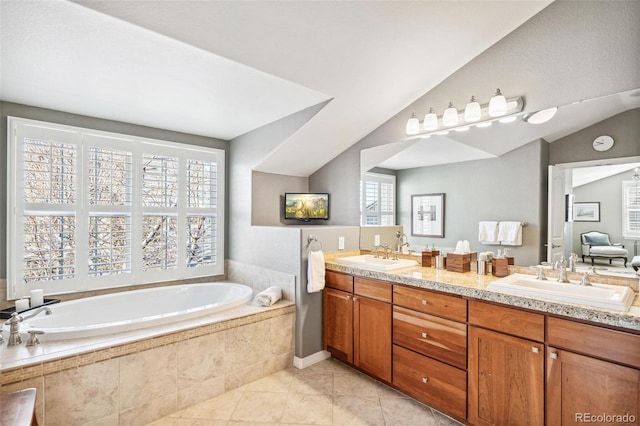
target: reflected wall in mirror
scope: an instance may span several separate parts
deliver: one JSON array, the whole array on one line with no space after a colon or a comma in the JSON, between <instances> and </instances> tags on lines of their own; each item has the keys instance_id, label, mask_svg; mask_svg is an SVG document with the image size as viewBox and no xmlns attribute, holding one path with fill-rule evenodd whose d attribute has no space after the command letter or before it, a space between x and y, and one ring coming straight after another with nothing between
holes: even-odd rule
<instances>
[{"instance_id":1,"label":"reflected wall in mirror","mask_svg":"<svg viewBox=\"0 0 640 426\"><path fill-rule=\"evenodd\" d=\"M362 150L361 155L361 172L375 168L376 172L395 175L397 184L396 208L397 222L407 230L411 229L411 194L447 192L447 219L444 238L411 237L411 247L419 251L425 246L454 247L457 240L469 239L474 251L497 251L500 247L479 244L477 236L479 221L496 220L525 221L530 225L523 229L523 245L509 250L515 256L517 265L532 265L547 259L548 228L554 226L548 215L548 211L558 210L563 213L559 227L563 232L560 251L580 254L580 246L576 241L573 231L575 224L565 221L564 194L574 192L566 182L562 189L562 205L557 208L547 200L548 165L563 165L566 170L595 163L626 163L640 161L640 88L629 91L561 106L553 118L546 123L534 125L523 120L530 111L524 113L513 123L495 123L489 128L472 128L468 131L432 136L427 139L410 139ZM602 135L610 135L616 141L612 148L605 152L593 150L593 140ZM577 192L576 201L599 201L581 193L590 186L586 186ZM603 211L601 225L609 220Z\"/></svg>"}]
</instances>

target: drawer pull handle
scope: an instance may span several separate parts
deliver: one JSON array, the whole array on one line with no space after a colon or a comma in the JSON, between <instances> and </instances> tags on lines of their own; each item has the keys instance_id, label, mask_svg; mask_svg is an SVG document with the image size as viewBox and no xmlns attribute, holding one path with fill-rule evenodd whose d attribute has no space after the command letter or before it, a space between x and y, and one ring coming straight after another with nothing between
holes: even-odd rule
<instances>
[{"instance_id":1,"label":"drawer pull handle","mask_svg":"<svg viewBox=\"0 0 640 426\"><path fill-rule=\"evenodd\" d=\"M428 337L428 333L424 332L423 331L422 336L423 338L427 338Z\"/></svg>"},{"instance_id":2,"label":"drawer pull handle","mask_svg":"<svg viewBox=\"0 0 640 426\"><path fill-rule=\"evenodd\" d=\"M557 359L558 357L557 353L550 353L550 358L553 359Z\"/></svg>"},{"instance_id":3,"label":"drawer pull handle","mask_svg":"<svg viewBox=\"0 0 640 426\"><path fill-rule=\"evenodd\" d=\"M422 305L427 305L428 303L428 301L426 300L422 300Z\"/></svg>"},{"instance_id":4,"label":"drawer pull handle","mask_svg":"<svg viewBox=\"0 0 640 426\"><path fill-rule=\"evenodd\" d=\"M423 377L422 380L422 382L426 384L428 382L428 378L427 377Z\"/></svg>"},{"instance_id":5,"label":"drawer pull handle","mask_svg":"<svg viewBox=\"0 0 640 426\"><path fill-rule=\"evenodd\" d=\"M532 347L532 352L536 354L539 353L539 349L536 347Z\"/></svg>"}]
</instances>

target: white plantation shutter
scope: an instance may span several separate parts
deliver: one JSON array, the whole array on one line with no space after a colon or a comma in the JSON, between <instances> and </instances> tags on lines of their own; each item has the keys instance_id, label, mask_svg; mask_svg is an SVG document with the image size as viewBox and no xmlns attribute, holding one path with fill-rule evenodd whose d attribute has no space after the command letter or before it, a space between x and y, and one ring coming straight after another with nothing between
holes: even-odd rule
<instances>
[{"instance_id":1,"label":"white plantation shutter","mask_svg":"<svg viewBox=\"0 0 640 426\"><path fill-rule=\"evenodd\" d=\"M373 173L366 173L362 176L360 196L361 200L361 226L384 226L395 225L395 176Z\"/></svg>"},{"instance_id":2,"label":"white plantation shutter","mask_svg":"<svg viewBox=\"0 0 640 426\"><path fill-rule=\"evenodd\" d=\"M622 210L623 214L622 223L622 230L623 238L628 239L640 239L640 184L633 181L622 181L623 198L622 196L623 203Z\"/></svg>"},{"instance_id":3,"label":"white plantation shutter","mask_svg":"<svg viewBox=\"0 0 640 426\"><path fill-rule=\"evenodd\" d=\"M199 276L224 274L223 249L224 151L220 150L146 139L9 117L8 174L9 201L8 234L8 297L22 297L34 288L42 288L49 294L113 287Z\"/></svg>"}]
</instances>

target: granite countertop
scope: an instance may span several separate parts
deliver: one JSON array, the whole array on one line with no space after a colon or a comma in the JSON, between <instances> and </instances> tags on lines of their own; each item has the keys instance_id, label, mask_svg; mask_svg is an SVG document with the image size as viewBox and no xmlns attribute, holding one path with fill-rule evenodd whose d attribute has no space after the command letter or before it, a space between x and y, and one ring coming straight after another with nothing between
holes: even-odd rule
<instances>
[{"instance_id":1,"label":"granite countertop","mask_svg":"<svg viewBox=\"0 0 640 426\"><path fill-rule=\"evenodd\" d=\"M339 252L325 253L325 261L326 269L358 276L448 293L476 299L494 302L570 318L589 321L598 324L608 325L640 332L640 301L638 295L638 279L602 277L592 277L592 282L619 285L628 285L636 292L636 296L630 309L626 312L622 312L538 298L513 295L487 289L488 284L498 278L491 275L479 275L475 272L460 273L420 266L421 257L411 257L420 265L384 272L347 266L338 263L334 260L340 257L360 254L359 250L354 252ZM517 273L535 274L532 269L521 267L510 267L510 273ZM555 271L549 271L548 276L552 278ZM577 280L580 276L568 277Z\"/></svg>"}]
</instances>

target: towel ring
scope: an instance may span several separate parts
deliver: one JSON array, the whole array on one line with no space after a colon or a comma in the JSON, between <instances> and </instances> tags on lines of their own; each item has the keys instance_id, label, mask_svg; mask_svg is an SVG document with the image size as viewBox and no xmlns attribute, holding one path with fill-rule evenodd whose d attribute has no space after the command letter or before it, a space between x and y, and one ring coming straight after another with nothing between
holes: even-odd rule
<instances>
[{"instance_id":1,"label":"towel ring","mask_svg":"<svg viewBox=\"0 0 640 426\"><path fill-rule=\"evenodd\" d=\"M307 239L308 244L309 248L309 251L312 251L312 246L314 243L318 243L319 245L319 250L322 250L322 245L321 241L320 241L312 235L309 235Z\"/></svg>"}]
</instances>

